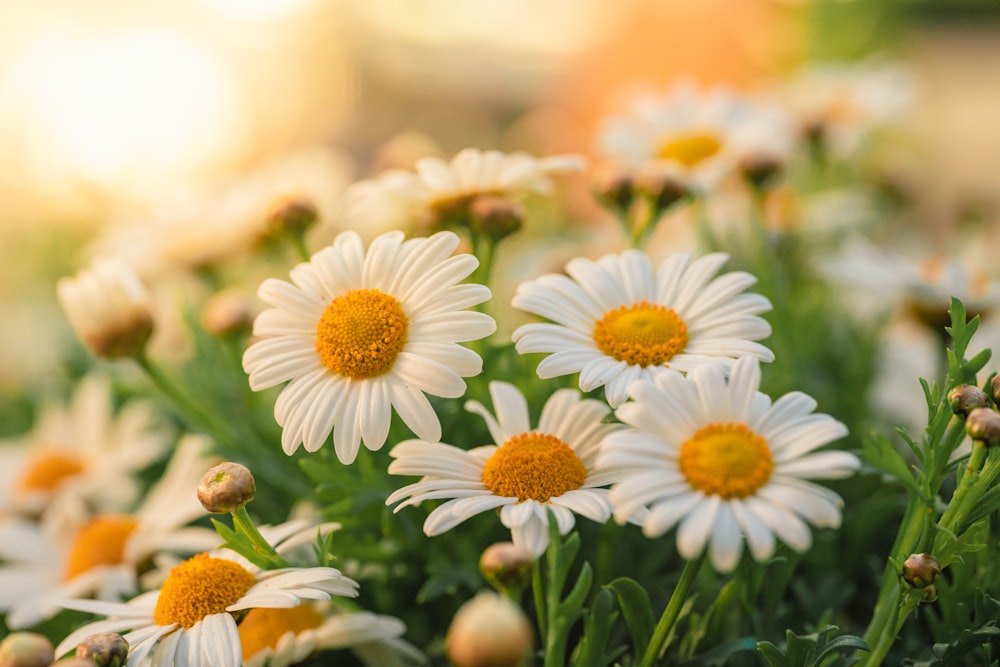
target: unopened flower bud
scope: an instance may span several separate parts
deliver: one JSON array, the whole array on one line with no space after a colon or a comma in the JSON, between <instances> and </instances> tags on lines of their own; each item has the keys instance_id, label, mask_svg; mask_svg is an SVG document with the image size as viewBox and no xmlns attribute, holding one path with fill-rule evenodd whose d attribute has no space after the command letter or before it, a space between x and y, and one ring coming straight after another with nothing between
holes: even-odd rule
<instances>
[{"instance_id":1,"label":"unopened flower bud","mask_svg":"<svg viewBox=\"0 0 1000 667\"><path fill-rule=\"evenodd\" d=\"M125 664L129 649L129 644L120 634L112 632L89 635L85 640L78 645L75 653L76 657L89 659L99 667L120 667Z\"/></svg>"},{"instance_id":2,"label":"unopened flower bud","mask_svg":"<svg viewBox=\"0 0 1000 667\"><path fill-rule=\"evenodd\" d=\"M905 581L916 588L924 588L932 584L937 576L941 571L939 563L935 557L925 553L911 555L904 563L902 569L902 575Z\"/></svg>"},{"instance_id":3,"label":"unopened flower bud","mask_svg":"<svg viewBox=\"0 0 1000 667\"><path fill-rule=\"evenodd\" d=\"M506 590L520 591L530 584L534 559L531 552L523 546L516 545L511 542L499 542L490 546L482 553L479 563L481 572L491 585L502 592Z\"/></svg>"},{"instance_id":4,"label":"unopened flower bud","mask_svg":"<svg viewBox=\"0 0 1000 667\"><path fill-rule=\"evenodd\" d=\"M740 170L744 176L756 190L762 190L767 188L781 172L784 166L781 160L773 156L759 154L748 156L741 161Z\"/></svg>"},{"instance_id":5,"label":"unopened flower bud","mask_svg":"<svg viewBox=\"0 0 1000 667\"><path fill-rule=\"evenodd\" d=\"M673 204L690 194L689 188L678 178L661 170L649 170L638 175L636 179L636 185L638 189L648 195L657 214L661 213Z\"/></svg>"},{"instance_id":6,"label":"unopened flower bud","mask_svg":"<svg viewBox=\"0 0 1000 667\"><path fill-rule=\"evenodd\" d=\"M153 330L153 324L149 297L143 284L127 263L119 258L95 260L90 266L73 277L60 279L57 285L58 298L69 320L81 341L97 356L111 358L134 356L143 350Z\"/></svg>"},{"instance_id":7,"label":"unopened flower bud","mask_svg":"<svg viewBox=\"0 0 1000 667\"><path fill-rule=\"evenodd\" d=\"M635 198L635 191L633 178L623 169L606 168L597 172L592 181L592 188L598 198L618 212L625 212L630 208Z\"/></svg>"},{"instance_id":8,"label":"unopened flower bud","mask_svg":"<svg viewBox=\"0 0 1000 667\"><path fill-rule=\"evenodd\" d=\"M523 225L525 217L523 206L506 198L485 195L476 197L469 206L470 223L473 230L491 239L496 242L520 230Z\"/></svg>"},{"instance_id":9,"label":"unopened flower bud","mask_svg":"<svg viewBox=\"0 0 1000 667\"><path fill-rule=\"evenodd\" d=\"M251 300L239 290L227 289L212 296L206 303L201 312L201 322L205 329L216 336L231 336L250 333L257 311Z\"/></svg>"},{"instance_id":10,"label":"unopened flower bud","mask_svg":"<svg viewBox=\"0 0 1000 667\"><path fill-rule=\"evenodd\" d=\"M277 201L267 215L267 227L272 236L284 233L295 235L301 235L316 223L319 218L318 212L314 204L307 200L299 198L290 198Z\"/></svg>"},{"instance_id":11,"label":"unopened flower bud","mask_svg":"<svg viewBox=\"0 0 1000 667\"><path fill-rule=\"evenodd\" d=\"M990 408L982 407L972 409L968 415L966 421L966 431L970 437L976 440L982 441L989 445L1000 443L1000 414Z\"/></svg>"},{"instance_id":12,"label":"unopened flower bud","mask_svg":"<svg viewBox=\"0 0 1000 667\"><path fill-rule=\"evenodd\" d=\"M225 462L211 468L201 479L198 489L198 499L208 512L220 514L235 512L244 506L254 498L255 488L254 478L249 469L240 464L232 462Z\"/></svg>"},{"instance_id":13,"label":"unopened flower bud","mask_svg":"<svg viewBox=\"0 0 1000 667\"><path fill-rule=\"evenodd\" d=\"M926 602L933 602L937 600L938 594L936 586L932 584L927 586L923 588L923 592L924 596L923 601Z\"/></svg>"},{"instance_id":14,"label":"unopened flower bud","mask_svg":"<svg viewBox=\"0 0 1000 667\"><path fill-rule=\"evenodd\" d=\"M54 648L50 641L45 637L39 634L28 632L14 632L0 642L0 667L45 667L51 663L54 658Z\"/></svg>"},{"instance_id":15,"label":"unopened flower bud","mask_svg":"<svg viewBox=\"0 0 1000 667\"><path fill-rule=\"evenodd\" d=\"M1000 373L992 378L990 385L991 394L994 402L1000 404Z\"/></svg>"},{"instance_id":16,"label":"unopened flower bud","mask_svg":"<svg viewBox=\"0 0 1000 667\"><path fill-rule=\"evenodd\" d=\"M989 407L989 399L985 392L978 388L972 385L958 385L951 390L948 395L949 404L953 412L957 415L966 415L975 408Z\"/></svg>"},{"instance_id":17,"label":"unopened flower bud","mask_svg":"<svg viewBox=\"0 0 1000 667\"><path fill-rule=\"evenodd\" d=\"M456 667L517 667L532 651L533 639L532 628L522 610L507 598L491 592L482 592L462 606L456 614L448 631L445 644L447 656Z\"/></svg>"}]
</instances>

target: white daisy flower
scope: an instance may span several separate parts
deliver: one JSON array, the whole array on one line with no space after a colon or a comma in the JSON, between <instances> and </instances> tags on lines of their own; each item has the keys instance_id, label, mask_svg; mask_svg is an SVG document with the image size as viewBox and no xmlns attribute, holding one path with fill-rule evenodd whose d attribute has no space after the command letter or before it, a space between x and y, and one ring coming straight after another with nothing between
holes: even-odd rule
<instances>
[{"instance_id":1,"label":"white daisy flower","mask_svg":"<svg viewBox=\"0 0 1000 667\"><path fill-rule=\"evenodd\" d=\"M258 608L250 610L238 626L242 647L244 667L286 667L303 661L312 654L323 650L350 649L368 667L399 667L425 662L424 655L401 638L406 629L404 623L395 617L374 614L366 611L346 611L328 603L305 602L295 608Z\"/></svg>"},{"instance_id":2,"label":"white daisy flower","mask_svg":"<svg viewBox=\"0 0 1000 667\"><path fill-rule=\"evenodd\" d=\"M791 121L778 106L743 98L724 88L698 90L690 81L682 81L664 95L647 95L636 99L624 115L608 119L598 137L599 151L631 170L668 175L691 187L709 191L746 158L765 159L784 164L794 149L794 135Z\"/></svg>"},{"instance_id":3,"label":"white daisy flower","mask_svg":"<svg viewBox=\"0 0 1000 667\"><path fill-rule=\"evenodd\" d=\"M355 227L373 224L405 229L411 227L414 221L440 220L449 221L462 214L477 196L491 196L518 200L530 193L548 193L553 186L549 174L581 170L584 165L583 157L575 155L562 155L538 159L524 153L506 153L468 148L458 153L449 162L432 156L417 161L414 172L394 169L381 174L377 179L362 181L351 186L345 194L348 223Z\"/></svg>"},{"instance_id":4,"label":"white daisy flower","mask_svg":"<svg viewBox=\"0 0 1000 667\"><path fill-rule=\"evenodd\" d=\"M648 379L666 370L686 372L706 363L730 365L736 357L745 355L772 362L774 353L755 341L770 335L770 325L757 314L771 310L770 301L762 295L741 293L757 279L744 271L714 277L729 256L721 253L708 254L692 262L689 253L674 254L662 263L654 274L648 255L631 249L617 255L607 255L596 261L578 257L566 265L568 275L550 274L519 285L512 302L514 307L550 319L555 323L528 323L512 333L518 353L552 353L538 364L537 373L543 379L580 372L579 386L585 393L604 385L608 403L615 408L626 400L629 383L639 378Z\"/></svg>"},{"instance_id":5,"label":"white daisy flower","mask_svg":"<svg viewBox=\"0 0 1000 667\"><path fill-rule=\"evenodd\" d=\"M649 537L658 537L679 524L676 547L685 559L694 559L708 547L711 563L720 573L733 570L740 558L744 538L753 557L760 562L773 555L776 537L798 552L808 550L812 541L806 521L819 528L840 526L842 499L830 490L804 480L845 478L860 467L858 458L844 451L814 452L818 448L848 434L845 425L827 415L813 413L817 403L804 393L792 392L774 401L758 391L761 370L756 359L744 357L734 363L728 382L720 366L701 366L685 376L671 372L631 384L631 401L616 410L616 416L634 429L611 434L603 442L599 464L626 469L623 478L609 492L617 520L623 521L641 507L648 507L642 530Z\"/></svg>"},{"instance_id":6,"label":"white daisy flower","mask_svg":"<svg viewBox=\"0 0 1000 667\"><path fill-rule=\"evenodd\" d=\"M611 411L601 402L583 398L574 389L557 390L544 405L537 428L531 429L527 400L515 386L502 382L489 383L496 418L480 402L467 401L466 409L483 417L495 443L467 451L448 444L415 440L399 443L389 454L396 459L388 467L391 474L424 476L420 481L402 488L388 496L387 505L402 501L393 511L428 500L451 498L431 512L423 526L427 536L439 535L478 513L498 508L501 522L511 530L514 543L530 550L537 559L548 547L548 509L554 513L561 534L567 534L575 524L574 513L603 524L611 516L605 486L618 479L614 471L595 464L601 439L622 426L601 421Z\"/></svg>"},{"instance_id":7,"label":"white daisy flower","mask_svg":"<svg viewBox=\"0 0 1000 667\"><path fill-rule=\"evenodd\" d=\"M62 599L94 595L100 599L113 600L135 594L141 566L160 551L192 553L216 547L221 540L213 529L182 526L206 514L193 491L208 464L206 440L196 436L190 436L181 442L163 477L150 491L139 508L132 514L98 514L83 520L62 520L49 513L42 524L12 519L0 523L0 557L8 562L0 566L0 610L8 611L7 624L14 629L26 628L55 615Z\"/></svg>"},{"instance_id":8,"label":"white daisy flower","mask_svg":"<svg viewBox=\"0 0 1000 667\"><path fill-rule=\"evenodd\" d=\"M153 321L149 296L143 284L130 266L121 258L97 258L86 268L73 277L60 279L57 284L58 298L80 340L97 356L112 358L132 355L142 350L152 332Z\"/></svg>"},{"instance_id":9,"label":"white daisy flower","mask_svg":"<svg viewBox=\"0 0 1000 667\"><path fill-rule=\"evenodd\" d=\"M95 633L129 631L122 635L130 646L126 667L139 667L149 656L152 667L167 667L178 664L194 667L237 667L242 664L242 647L234 614L259 607L295 608L304 600L327 600L333 595L352 597L357 595L357 583L341 575L338 570L326 567L294 568L261 571L244 560L200 553L174 567L160 589L145 593L125 603L84 600L63 600L62 605L68 608L109 616L109 619L84 625L65 638L56 649L56 656L63 655L88 636Z\"/></svg>"},{"instance_id":10,"label":"white daisy flower","mask_svg":"<svg viewBox=\"0 0 1000 667\"><path fill-rule=\"evenodd\" d=\"M0 511L33 515L39 515L54 502L85 502L101 511L119 511L133 503L139 492L133 475L159 458L170 444L168 434L158 423L152 405L132 400L115 412L108 382L90 375L79 383L69 406L51 405L43 407L37 423L24 442L0 444Z\"/></svg>"},{"instance_id":11,"label":"white daisy flower","mask_svg":"<svg viewBox=\"0 0 1000 667\"><path fill-rule=\"evenodd\" d=\"M366 253L359 235L344 231L334 243L291 271L292 283L274 279L265 280L257 294L272 307L256 317L253 333L261 339L249 347L242 360L254 391L288 382L275 403L275 419L283 427L282 446L289 455L302 443L310 453L319 449L333 431L334 448L341 462L353 463L361 441L373 451L385 444L393 407L406 425L421 439L438 440L441 423L424 393L453 399L463 394L466 386L462 378L479 374L483 368L480 356L457 343L482 338L495 331L495 322L485 314L462 310L487 300L491 294L486 286L459 283L475 269L479 261L470 254L452 255L460 239L450 231L405 241L402 232L390 232L375 239Z\"/></svg>"}]
</instances>

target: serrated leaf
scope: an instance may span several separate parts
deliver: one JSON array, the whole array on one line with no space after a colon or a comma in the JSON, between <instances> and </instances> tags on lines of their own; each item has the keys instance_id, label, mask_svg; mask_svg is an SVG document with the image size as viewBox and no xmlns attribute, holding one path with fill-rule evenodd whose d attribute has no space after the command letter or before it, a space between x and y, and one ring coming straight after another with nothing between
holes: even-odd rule
<instances>
[{"instance_id":1,"label":"serrated leaf","mask_svg":"<svg viewBox=\"0 0 1000 667\"><path fill-rule=\"evenodd\" d=\"M653 632L655 622L650 600L647 591L634 580L627 577L621 577L604 586L615 593L632 637L636 655L643 655Z\"/></svg>"}]
</instances>

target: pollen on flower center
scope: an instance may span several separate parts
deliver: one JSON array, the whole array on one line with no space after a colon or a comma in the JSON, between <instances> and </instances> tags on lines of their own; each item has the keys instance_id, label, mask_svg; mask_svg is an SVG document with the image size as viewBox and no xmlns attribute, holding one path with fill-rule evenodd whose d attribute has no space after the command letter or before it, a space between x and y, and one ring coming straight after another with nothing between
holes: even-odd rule
<instances>
[{"instance_id":1,"label":"pollen on flower center","mask_svg":"<svg viewBox=\"0 0 1000 667\"><path fill-rule=\"evenodd\" d=\"M211 557L205 552L194 556L171 569L169 576L162 586L154 612L154 620L157 625L166 625L176 623L186 628L190 628L207 616L226 612L227 607L237 602L255 583L255 577L238 563L224 559Z\"/></svg>"},{"instance_id":2,"label":"pollen on flower center","mask_svg":"<svg viewBox=\"0 0 1000 667\"><path fill-rule=\"evenodd\" d=\"M655 366L665 364L676 354L683 351L688 342L687 326L674 310L644 301L628 306L624 306L608 312L595 323L593 334L594 341L601 352L615 359L632 365Z\"/></svg>"},{"instance_id":3,"label":"pollen on flower center","mask_svg":"<svg viewBox=\"0 0 1000 667\"><path fill-rule=\"evenodd\" d=\"M407 341L408 319L397 299L376 289L360 289L350 291L333 299L318 322L315 348L323 364L334 373L353 379L365 379L382 375L390 370Z\"/></svg>"},{"instance_id":4,"label":"pollen on flower center","mask_svg":"<svg viewBox=\"0 0 1000 667\"><path fill-rule=\"evenodd\" d=\"M514 436L496 450L484 466L482 474L483 484L497 496L516 497L521 501L532 499L541 502L581 487L587 475L584 465L568 444L553 435L529 432Z\"/></svg>"},{"instance_id":5,"label":"pollen on flower center","mask_svg":"<svg viewBox=\"0 0 1000 667\"><path fill-rule=\"evenodd\" d=\"M67 581L98 566L121 564L124 560L125 544L138 525L134 518L127 516L103 515L92 519L79 530L70 549L64 577Z\"/></svg>"},{"instance_id":6,"label":"pollen on flower center","mask_svg":"<svg viewBox=\"0 0 1000 667\"><path fill-rule=\"evenodd\" d=\"M16 488L23 493L38 491L52 491L58 488L65 480L82 472L84 468L83 463L77 456L51 449L39 451L29 462L17 483Z\"/></svg>"},{"instance_id":7,"label":"pollen on flower center","mask_svg":"<svg viewBox=\"0 0 1000 667\"><path fill-rule=\"evenodd\" d=\"M774 467L767 441L743 424L715 423L702 428L681 445L680 468L692 487L708 495L718 495L724 498L744 498L753 494L768 481Z\"/></svg>"},{"instance_id":8,"label":"pollen on flower center","mask_svg":"<svg viewBox=\"0 0 1000 667\"><path fill-rule=\"evenodd\" d=\"M720 140L713 134L706 132L699 132L698 131L671 137L662 143L657 154L659 158L678 162L688 167L692 167L711 157L720 151L722 147Z\"/></svg>"},{"instance_id":9,"label":"pollen on flower center","mask_svg":"<svg viewBox=\"0 0 1000 667\"><path fill-rule=\"evenodd\" d=\"M323 615L307 602L291 608L254 608L249 611L238 627L244 662L266 648L276 648L280 638L288 632L297 634L309 629L320 627L324 619Z\"/></svg>"}]
</instances>

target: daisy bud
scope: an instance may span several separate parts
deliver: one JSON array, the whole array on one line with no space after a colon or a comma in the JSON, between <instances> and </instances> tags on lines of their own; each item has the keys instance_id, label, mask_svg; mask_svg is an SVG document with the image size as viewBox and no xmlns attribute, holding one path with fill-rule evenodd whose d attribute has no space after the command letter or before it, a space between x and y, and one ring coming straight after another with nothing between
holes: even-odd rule
<instances>
[{"instance_id":1,"label":"daisy bud","mask_svg":"<svg viewBox=\"0 0 1000 667\"><path fill-rule=\"evenodd\" d=\"M239 291L230 289L219 292L212 296L206 303L201 312L201 322L205 329L216 336L233 336L251 333L253 322L257 314L257 309L246 295Z\"/></svg>"},{"instance_id":2,"label":"daisy bud","mask_svg":"<svg viewBox=\"0 0 1000 667\"><path fill-rule=\"evenodd\" d=\"M1000 403L1000 373L992 378L990 386L991 395L995 403Z\"/></svg>"},{"instance_id":3,"label":"daisy bud","mask_svg":"<svg viewBox=\"0 0 1000 667\"><path fill-rule=\"evenodd\" d=\"M966 420L966 432L972 439L982 441L989 445L995 444L1000 442L1000 414L990 408L982 407L978 407L970 411Z\"/></svg>"},{"instance_id":4,"label":"daisy bud","mask_svg":"<svg viewBox=\"0 0 1000 667\"><path fill-rule=\"evenodd\" d=\"M958 385L951 390L948 395L949 404L954 414L959 415L966 415L975 408L983 408L989 406L989 399L985 392L972 385Z\"/></svg>"},{"instance_id":5,"label":"daisy bud","mask_svg":"<svg viewBox=\"0 0 1000 667\"><path fill-rule=\"evenodd\" d=\"M54 651L52 643L45 637L39 634L28 632L16 632L7 636L0 644L0 667L45 667L51 663L54 658Z\"/></svg>"},{"instance_id":6,"label":"daisy bud","mask_svg":"<svg viewBox=\"0 0 1000 667\"><path fill-rule=\"evenodd\" d=\"M293 198L278 201L270 210L267 217L267 227L272 236L285 233L297 236L301 235L316 223L319 218L318 211L313 203L303 199Z\"/></svg>"},{"instance_id":7,"label":"daisy bud","mask_svg":"<svg viewBox=\"0 0 1000 667\"><path fill-rule=\"evenodd\" d=\"M446 654L455 667L517 667L532 651L533 640L532 628L522 610L507 598L491 592L482 592L462 606L454 618L446 636Z\"/></svg>"},{"instance_id":8,"label":"daisy bud","mask_svg":"<svg viewBox=\"0 0 1000 667\"><path fill-rule=\"evenodd\" d=\"M479 563L481 572L494 588L502 592L506 590L521 591L531 582L532 568L534 560L531 552L523 546L516 545L511 542L499 542L490 546L482 553Z\"/></svg>"},{"instance_id":9,"label":"daisy bud","mask_svg":"<svg viewBox=\"0 0 1000 667\"><path fill-rule=\"evenodd\" d=\"M749 181L755 190L760 191L768 188L771 183L780 173L784 166L782 161L772 156L759 154L745 157L740 165L740 170L745 178Z\"/></svg>"},{"instance_id":10,"label":"daisy bud","mask_svg":"<svg viewBox=\"0 0 1000 667\"><path fill-rule=\"evenodd\" d=\"M232 462L225 462L211 468L201 479L198 489L198 499L207 511L218 514L231 513L239 510L254 498L255 488L254 478L249 469L240 464Z\"/></svg>"},{"instance_id":11,"label":"daisy bud","mask_svg":"<svg viewBox=\"0 0 1000 667\"><path fill-rule=\"evenodd\" d=\"M81 341L98 356L106 358L117 358L135 355L143 350L153 330L153 323L148 295L144 286L129 265L120 258L94 260L90 266L73 277L60 279L57 285L58 298L67 316Z\"/></svg>"},{"instance_id":12,"label":"daisy bud","mask_svg":"<svg viewBox=\"0 0 1000 667\"><path fill-rule=\"evenodd\" d=\"M525 217L523 206L506 198L486 195L476 197L471 203L469 208L471 229L496 242L520 230L523 225Z\"/></svg>"},{"instance_id":13,"label":"daisy bud","mask_svg":"<svg viewBox=\"0 0 1000 667\"><path fill-rule=\"evenodd\" d=\"M129 643L120 634L112 632L91 635L78 645L75 653L76 657L88 659L99 667L120 667L125 664L129 649Z\"/></svg>"},{"instance_id":14,"label":"daisy bud","mask_svg":"<svg viewBox=\"0 0 1000 667\"><path fill-rule=\"evenodd\" d=\"M631 206L635 197L635 191L633 179L629 174L622 170L608 168L598 172L593 180L592 187L597 197L603 202L619 212L627 211Z\"/></svg>"},{"instance_id":15,"label":"daisy bud","mask_svg":"<svg viewBox=\"0 0 1000 667\"><path fill-rule=\"evenodd\" d=\"M653 207L658 215L669 207L689 194L689 190L685 184L677 178L669 174L657 170L644 172L637 177L636 185L638 189L646 194L651 198Z\"/></svg>"},{"instance_id":16,"label":"daisy bud","mask_svg":"<svg viewBox=\"0 0 1000 667\"><path fill-rule=\"evenodd\" d=\"M929 554L923 553L911 555L904 563L902 569L902 575L905 581L912 586L925 589L933 583L937 575L941 571L939 563L934 557Z\"/></svg>"},{"instance_id":17,"label":"daisy bud","mask_svg":"<svg viewBox=\"0 0 1000 667\"><path fill-rule=\"evenodd\" d=\"M936 601L938 596L937 589L935 585L929 585L923 588L923 592L924 596L923 601L928 603Z\"/></svg>"}]
</instances>

